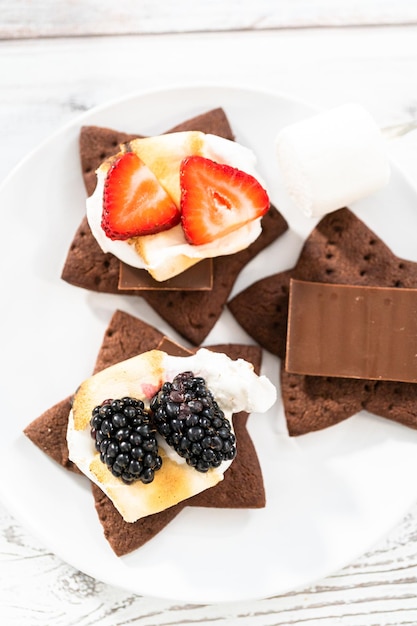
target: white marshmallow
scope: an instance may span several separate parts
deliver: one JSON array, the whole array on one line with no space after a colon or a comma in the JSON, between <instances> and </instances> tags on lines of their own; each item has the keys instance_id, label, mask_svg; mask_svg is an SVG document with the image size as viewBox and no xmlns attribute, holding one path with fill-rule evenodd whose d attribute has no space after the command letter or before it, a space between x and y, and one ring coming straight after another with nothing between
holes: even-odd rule
<instances>
[{"instance_id":1,"label":"white marshmallow","mask_svg":"<svg viewBox=\"0 0 417 626\"><path fill-rule=\"evenodd\" d=\"M370 195L387 184L390 176L390 169L385 141L381 131L370 114L358 104L347 104L318 114L299 122L289 125L281 130L276 137L275 144L278 161L286 188L294 203L308 216L319 217L350 204L355 201Z\"/></svg>"}]
</instances>

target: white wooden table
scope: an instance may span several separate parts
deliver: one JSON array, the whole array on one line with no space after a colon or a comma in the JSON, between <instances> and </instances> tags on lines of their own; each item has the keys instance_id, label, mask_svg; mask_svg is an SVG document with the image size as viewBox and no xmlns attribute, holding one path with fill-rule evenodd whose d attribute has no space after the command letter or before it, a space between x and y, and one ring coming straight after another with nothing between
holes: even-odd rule
<instances>
[{"instance_id":1,"label":"white wooden table","mask_svg":"<svg viewBox=\"0 0 417 626\"><path fill-rule=\"evenodd\" d=\"M48 135L86 109L138 89L198 82L241 84L284 92L324 107L355 100L366 106L383 126L417 118L417 3L407 0L368 2L235 1L197 2L111 2L107 0L79 2L0 0L0 179L4 178L18 161ZM293 624L368 626L417 625L417 483L416 479L416 506L386 538L344 569L316 583L313 587L273 598L227 605L197 606L141 597L104 585L73 569L46 549L0 505L0 623L8 626L131 625L159 626L186 623L273 626ZM417 131L392 144L391 155L417 185Z\"/></svg>"}]
</instances>

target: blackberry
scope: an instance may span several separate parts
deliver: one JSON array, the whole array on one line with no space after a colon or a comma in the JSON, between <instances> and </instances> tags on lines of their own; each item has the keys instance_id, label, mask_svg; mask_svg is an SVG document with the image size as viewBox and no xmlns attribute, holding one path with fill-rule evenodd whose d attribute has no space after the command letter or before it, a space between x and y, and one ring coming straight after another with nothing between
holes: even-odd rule
<instances>
[{"instance_id":1,"label":"blackberry","mask_svg":"<svg viewBox=\"0 0 417 626\"><path fill-rule=\"evenodd\" d=\"M204 378L196 376L191 372L187 371L177 375L172 382L165 382L159 392L153 396L150 405L155 425L158 431L175 451L191 466L201 472L207 472L211 467L219 467L223 460L231 460L236 456L235 437L231 429L231 424L218 405L211 392L207 387Z\"/></svg>"},{"instance_id":2,"label":"blackberry","mask_svg":"<svg viewBox=\"0 0 417 626\"><path fill-rule=\"evenodd\" d=\"M101 461L107 465L112 474L127 484L139 480L146 484L153 481L155 472L162 466L162 460L158 453L158 447L155 428L151 423L142 401L128 397L120 399L107 400L93 409L90 422L91 430L91 435L94 439L96 449L100 454Z\"/></svg>"}]
</instances>

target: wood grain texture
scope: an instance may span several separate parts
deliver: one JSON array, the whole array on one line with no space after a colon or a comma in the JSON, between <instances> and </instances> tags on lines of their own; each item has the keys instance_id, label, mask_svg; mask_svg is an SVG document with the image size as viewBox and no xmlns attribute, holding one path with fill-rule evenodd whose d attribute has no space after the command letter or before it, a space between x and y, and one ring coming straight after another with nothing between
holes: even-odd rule
<instances>
[{"instance_id":1,"label":"wood grain texture","mask_svg":"<svg viewBox=\"0 0 417 626\"><path fill-rule=\"evenodd\" d=\"M296 590L291 593L262 600L218 605L194 605L137 596L101 583L74 569L46 550L0 506L0 569L2 573L0 599L0 617L7 626L62 626L88 626L99 623L103 626L125 626L132 625L161 626L190 624L254 626L287 626L292 624L322 626L345 624L352 626L403 626L417 623L417 548L416 533L417 506L377 548L358 559L351 565L309 588Z\"/></svg>"},{"instance_id":2,"label":"wood grain texture","mask_svg":"<svg viewBox=\"0 0 417 626\"><path fill-rule=\"evenodd\" d=\"M0 129L2 144L0 155L0 179L4 178L17 162L51 133L86 109L139 88L152 88L194 81L197 71L200 81L243 84L289 93L319 106L331 106L354 99L366 105L383 126L417 116L417 100L413 78L417 73L417 26L391 28L323 29L255 32L190 34L185 36L113 37L0 42ZM388 535L348 566L310 587L272 598L224 605L199 606L140 597L101 583L76 570L51 553L0 505L0 623L9 626L92 626L158 626L186 624L253 626L286 626L294 624L313 626L407 626L417 624L417 504ZM412 180L417 181L417 133L412 133L391 146L390 151ZM234 57L233 72L225 61L232 48ZM147 63L138 64L138 59L153 59ZM10 3L8 8L19 7L21 3Z\"/></svg>"},{"instance_id":3,"label":"wood grain texture","mask_svg":"<svg viewBox=\"0 0 417 626\"><path fill-rule=\"evenodd\" d=\"M75 0L57 3L52 0L39 0L35 2L24 0L1 0L0 38L20 38L100 35L239 30L261 30L274 28L361 25L402 24L417 22L417 6L408 0L364 0L358 3L347 0L317 0L313 3L305 0L258 0L254 2L250 0L197 0L191 2L187 0L158 0L142 2L131 0L116 3L111 0Z\"/></svg>"}]
</instances>

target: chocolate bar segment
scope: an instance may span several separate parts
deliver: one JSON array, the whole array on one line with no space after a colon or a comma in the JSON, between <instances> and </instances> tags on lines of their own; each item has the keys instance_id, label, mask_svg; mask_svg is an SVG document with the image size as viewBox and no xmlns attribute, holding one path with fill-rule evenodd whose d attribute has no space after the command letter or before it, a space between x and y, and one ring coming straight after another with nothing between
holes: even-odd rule
<instances>
[{"instance_id":1,"label":"chocolate bar segment","mask_svg":"<svg viewBox=\"0 0 417 626\"><path fill-rule=\"evenodd\" d=\"M290 280L290 291L286 359L286 372L306 375L417 383L417 290L413 289L333 284L306 281Z\"/></svg>"},{"instance_id":2,"label":"chocolate bar segment","mask_svg":"<svg viewBox=\"0 0 417 626\"><path fill-rule=\"evenodd\" d=\"M155 280L146 270L133 267L121 262L119 266L119 276L118 289L121 291L127 290L129 292L133 290L142 291L157 290L174 291L198 291L202 290L209 291L213 288L213 262L211 258L207 258L200 261L180 274L161 282Z\"/></svg>"}]
</instances>

